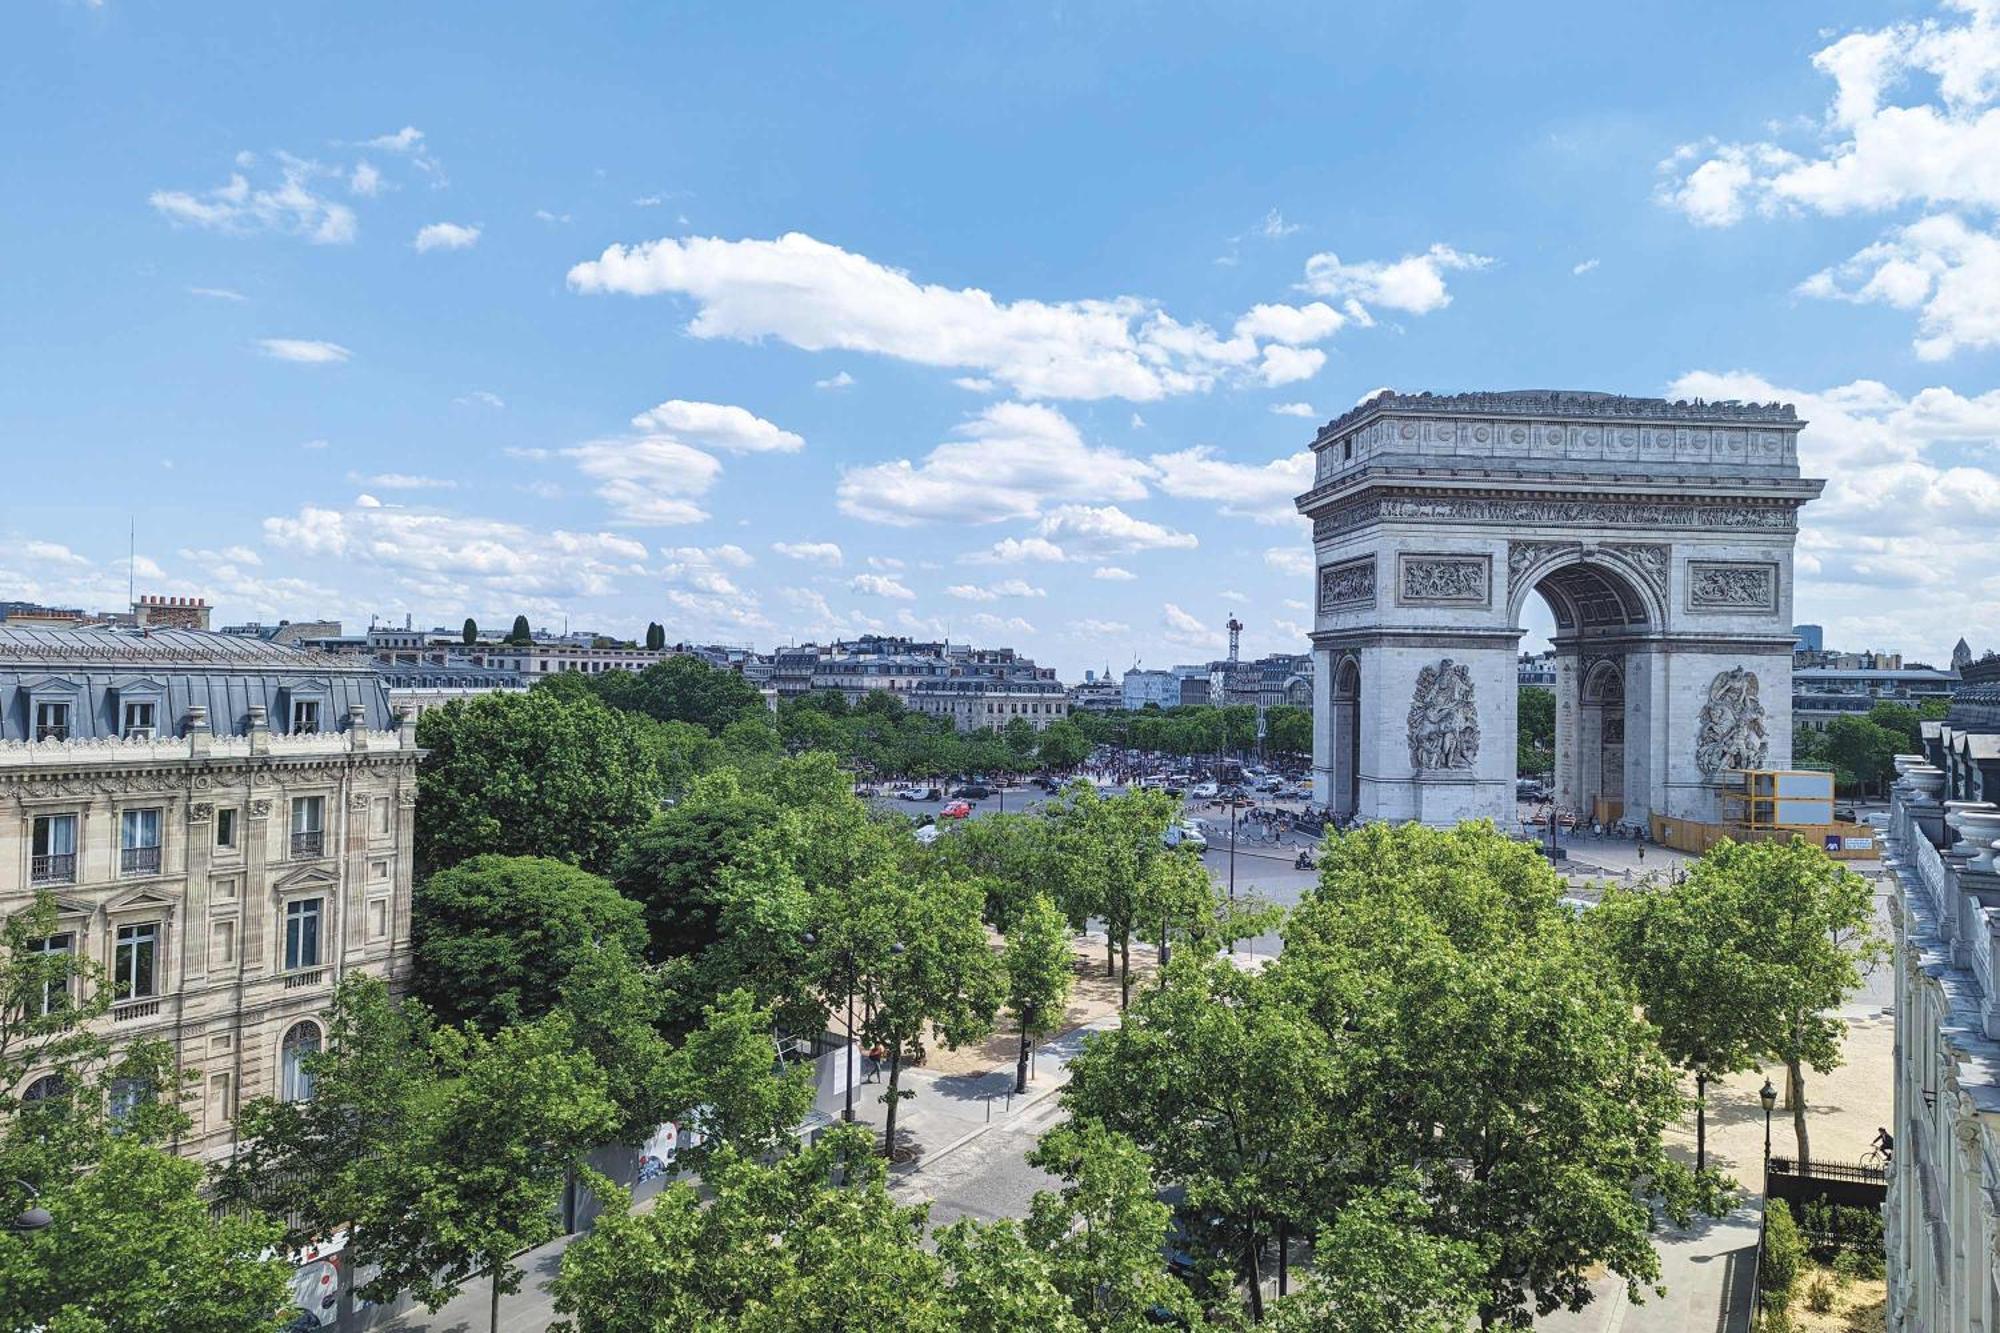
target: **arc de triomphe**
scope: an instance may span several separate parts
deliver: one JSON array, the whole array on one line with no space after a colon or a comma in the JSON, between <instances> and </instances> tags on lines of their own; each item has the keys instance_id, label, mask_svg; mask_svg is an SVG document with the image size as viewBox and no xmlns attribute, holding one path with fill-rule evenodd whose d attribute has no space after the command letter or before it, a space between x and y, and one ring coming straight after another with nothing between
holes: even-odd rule
<instances>
[{"instance_id":1,"label":"arc de triomphe","mask_svg":"<svg viewBox=\"0 0 2000 1333\"><path fill-rule=\"evenodd\" d=\"M1510 824L1515 812L1517 681L1522 606L1531 593L1544 597L1556 620L1557 686L1556 801L1587 816L1600 796L1637 822L1650 813L1715 820L1720 777L1728 769L1789 766L1792 579L1797 512L1825 483L1801 477L1796 456L1800 422L1790 405L1682 402L1577 392L1533 391L1440 396L1382 393L1325 426L1314 440L1315 482L1296 504L1313 523L1317 599L1314 644L1314 781L1316 802L1365 818L1445 824L1479 816Z\"/></svg>"}]
</instances>

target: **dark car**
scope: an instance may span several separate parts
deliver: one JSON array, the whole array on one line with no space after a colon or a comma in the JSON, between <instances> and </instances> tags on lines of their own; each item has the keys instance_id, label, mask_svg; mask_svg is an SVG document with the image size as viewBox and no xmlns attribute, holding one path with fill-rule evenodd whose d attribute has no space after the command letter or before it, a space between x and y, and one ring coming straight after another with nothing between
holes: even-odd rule
<instances>
[{"instance_id":1,"label":"dark car","mask_svg":"<svg viewBox=\"0 0 2000 1333\"><path fill-rule=\"evenodd\" d=\"M968 783L957 788L952 794L954 798L966 800L981 800L989 798L993 795L992 789L985 785L976 783Z\"/></svg>"}]
</instances>

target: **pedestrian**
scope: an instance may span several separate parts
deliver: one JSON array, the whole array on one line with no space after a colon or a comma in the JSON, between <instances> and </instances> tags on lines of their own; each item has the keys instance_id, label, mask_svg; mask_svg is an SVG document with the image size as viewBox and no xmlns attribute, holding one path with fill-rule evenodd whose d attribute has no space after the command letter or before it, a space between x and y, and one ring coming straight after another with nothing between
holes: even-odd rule
<instances>
[{"instance_id":1,"label":"pedestrian","mask_svg":"<svg viewBox=\"0 0 2000 1333\"><path fill-rule=\"evenodd\" d=\"M879 1081L882 1063L886 1058L886 1051L879 1043L869 1047L865 1053L866 1067L864 1082L869 1083Z\"/></svg>"},{"instance_id":2,"label":"pedestrian","mask_svg":"<svg viewBox=\"0 0 2000 1333\"><path fill-rule=\"evenodd\" d=\"M1637 844L1637 855L1639 862L1643 864L1645 857L1644 843Z\"/></svg>"}]
</instances>

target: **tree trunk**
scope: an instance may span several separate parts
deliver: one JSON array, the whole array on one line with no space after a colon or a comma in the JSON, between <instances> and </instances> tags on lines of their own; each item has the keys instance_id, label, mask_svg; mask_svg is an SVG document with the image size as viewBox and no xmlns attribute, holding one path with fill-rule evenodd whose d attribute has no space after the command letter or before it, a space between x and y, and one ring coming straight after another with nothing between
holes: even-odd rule
<instances>
[{"instance_id":1,"label":"tree trunk","mask_svg":"<svg viewBox=\"0 0 2000 1333\"><path fill-rule=\"evenodd\" d=\"M1261 1287L1261 1259L1258 1228L1253 1214L1249 1229L1249 1236L1246 1249L1250 1290L1251 1317L1253 1322L1261 1323L1264 1316L1264 1305Z\"/></svg>"},{"instance_id":2,"label":"tree trunk","mask_svg":"<svg viewBox=\"0 0 2000 1333\"><path fill-rule=\"evenodd\" d=\"M1111 933L1110 926L1107 919L1107 937L1106 941L1107 959L1107 976L1114 979L1117 975L1116 945Z\"/></svg>"},{"instance_id":3,"label":"tree trunk","mask_svg":"<svg viewBox=\"0 0 2000 1333\"><path fill-rule=\"evenodd\" d=\"M496 1261L491 1271L490 1318L489 1333L498 1333L498 1323L500 1307L500 1275L502 1264Z\"/></svg>"},{"instance_id":4,"label":"tree trunk","mask_svg":"<svg viewBox=\"0 0 2000 1333\"><path fill-rule=\"evenodd\" d=\"M1120 1007L1122 1011L1129 1006L1131 984L1130 961L1130 935L1127 931L1121 936L1120 949L1122 967L1121 972L1121 990Z\"/></svg>"},{"instance_id":5,"label":"tree trunk","mask_svg":"<svg viewBox=\"0 0 2000 1333\"><path fill-rule=\"evenodd\" d=\"M901 1060L901 1042L894 1042L889 1049L889 1077L888 1090L884 1098L886 1104L884 1156L893 1162L895 1153L897 1114L900 1102L899 1087Z\"/></svg>"},{"instance_id":6,"label":"tree trunk","mask_svg":"<svg viewBox=\"0 0 2000 1333\"><path fill-rule=\"evenodd\" d=\"M1705 1121L1706 1099L1705 1092L1708 1081L1708 1075L1705 1070L1698 1070L1696 1074L1697 1088L1697 1173L1705 1169Z\"/></svg>"},{"instance_id":7,"label":"tree trunk","mask_svg":"<svg viewBox=\"0 0 2000 1333\"><path fill-rule=\"evenodd\" d=\"M1810 1158L1803 1074L1802 1066L1796 1061L1787 1061L1788 1098L1791 1106L1797 1143L1798 1173L1803 1176L1809 1169Z\"/></svg>"},{"instance_id":8,"label":"tree trunk","mask_svg":"<svg viewBox=\"0 0 2000 1333\"><path fill-rule=\"evenodd\" d=\"M1031 1051L1029 1030L1027 1024L1027 1019L1024 1014L1021 1024L1019 1051L1017 1063L1017 1071L1016 1094L1023 1094L1027 1092Z\"/></svg>"}]
</instances>

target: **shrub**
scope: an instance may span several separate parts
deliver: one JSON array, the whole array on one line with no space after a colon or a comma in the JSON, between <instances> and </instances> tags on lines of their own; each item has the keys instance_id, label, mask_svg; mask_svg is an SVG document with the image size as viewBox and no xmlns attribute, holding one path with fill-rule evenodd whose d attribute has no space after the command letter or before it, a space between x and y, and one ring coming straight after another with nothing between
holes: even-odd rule
<instances>
[{"instance_id":1,"label":"shrub","mask_svg":"<svg viewBox=\"0 0 2000 1333\"><path fill-rule=\"evenodd\" d=\"M1879 1281L1885 1276L1885 1255L1879 1250L1843 1250L1834 1260L1833 1268L1836 1275L1845 1280Z\"/></svg>"},{"instance_id":2,"label":"shrub","mask_svg":"<svg viewBox=\"0 0 2000 1333\"><path fill-rule=\"evenodd\" d=\"M1817 1314L1826 1314L1831 1312L1835 1303L1835 1290L1833 1284L1824 1273L1817 1273L1807 1285L1804 1298L1806 1309Z\"/></svg>"},{"instance_id":3,"label":"shrub","mask_svg":"<svg viewBox=\"0 0 2000 1333\"><path fill-rule=\"evenodd\" d=\"M1765 1220L1764 1251L1759 1271L1759 1286L1774 1298L1768 1303L1782 1309L1797 1282L1805 1257L1805 1245L1790 1207L1782 1200L1768 1200Z\"/></svg>"}]
</instances>

